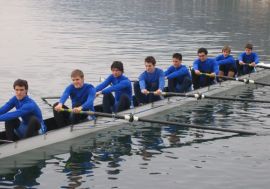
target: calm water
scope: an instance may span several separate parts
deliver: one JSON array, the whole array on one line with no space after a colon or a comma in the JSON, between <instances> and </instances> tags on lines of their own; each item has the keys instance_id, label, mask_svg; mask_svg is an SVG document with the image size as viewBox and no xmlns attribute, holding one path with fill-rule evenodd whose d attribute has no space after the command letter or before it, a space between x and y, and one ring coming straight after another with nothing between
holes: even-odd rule
<instances>
[{"instance_id":1,"label":"calm water","mask_svg":"<svg viewBox=\"0 0 270 189\"><path fill-rule=\"evenodd\" d=\"M229 44L232 48L234 57L243 51L245 43L250 42L254 44L254 51L258 52L262 61L270 63L270 0L253 1L249 0L109 0L43 0L0 0L0 39L1 89L0 104L4 103L13 94L12 85L14 80L18 78L28 79L30 86L30 95L40 104L45 118L52 116L51 109L39 98L45 96L58 96L70 81L70 72L77 67L85 72L86 80L96 85L99 79L110 73L110 64L116 59L124 62L126 75L134 80L143 69L144 58L149 55L156 56L158 67L165 68L170 65L171 55L176 52L181 52L184 57L184 64L191 65L196 56L196 52L199 47L207 47L211 56L216 56L224 44ZM0 188L12 188L16 186L31 188L179 188L269 188L270 148L269 126L270 122L270 105L262 104L209 102L196 103L192 106L180 108L163 115L164 119L183 122L251 130L266 134L259 136L241 137L223 133L195 131L166 125L137 124L133 127L126 127L113 132L102 132L90 135L66 144L65 147L55 146L58 155L50 155L30 161L26 160L22 165L11 165L9 170L0 176ZM269 86L252 90L247 89L240 95L255 98L270 99ZM35 152L30 152L29 156L36 157Z\"/></svg>"}]
</instances>

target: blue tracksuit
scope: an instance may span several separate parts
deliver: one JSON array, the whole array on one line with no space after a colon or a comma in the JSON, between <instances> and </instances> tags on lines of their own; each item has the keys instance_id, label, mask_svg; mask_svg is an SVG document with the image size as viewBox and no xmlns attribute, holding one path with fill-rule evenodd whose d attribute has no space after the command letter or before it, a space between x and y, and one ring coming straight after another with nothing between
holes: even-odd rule
<instances>
[{"instance_id":1,"label":"blue tracksuit","mask_svg":"<svg viewBox=\"0 0 270 189\"><path fill-rule=\"evenodd\" d=\"M257 54L253 52L252 51L250 55L248 55L244 52L240 54L238 58L240 60L238 61L243 61L245 63L249 63L247 64L254 62L257 64L259 63L259 58Z\"/></svg>"},{"instance_id":2,"label":"blue tracksuit","mask_svg":"<svg viewBox=\"0 0 270 189\"><path fill-rule=\"evenodd\" d=\"M224 56L222 53L221 55L219 55L216 57L216 61L219 66L224 65L231 65L235 67L236 65L235 59L234 59L232 55L227 55L229 56L225 57Z\"/></svg>"},{"instance_id":3,"label":"blue tracksuit","mask_svg":"<svg viewBox=\"0 0 270 189\"><path fill-rule=\"evenodd\" d=\"M111 73L106 79L106 80L97 86L96 85L96 90L97 92L102 91L102 94L106 94L110 93L115 92L115 98L116 102L114 103L118 103L122 94L126 94L130 100L131 102L132 100L132 88L130 80L126 77L127 76L122 75L116 78ZM109 86L110 85L112 86Z\"/></svg>"},{"instance_id":4,"label":"blue tracksuit","mask_svg":"<svg viewBox=\"0 0 270 189\"><path fill-rule=\"evenodd\" d=\"M203 73L216 73L214 74L218 75L219 70L217 62L214 60L216 59L208 58L205 60L207 61L201 62L200 59L196 59L193 63L193 68L194 70L198 70Z\"/></svg>"},{"instance_id":5,"label":"blue tracksuit","mask_svg":"<svg viewBox=\"0 0 270 189\"><path fill-rule=\"evenodd\" d=\"M155 68L154 72L153 73L149 73L146 71L143 72L139 77L139 82L140 88L141 90L146 89L150 91L154 91L159 89L163 91L165 85L165 81L164 74L163 70L159 69L160 68Z\"/></svg>"},{"instance_id":6,"label":"blue tracksuit","mask_svg":"<svg viewBox=\"0 0 270 189\"><path fill-rule=\"evenodd\" d=\"M244 52L240 54L238 58L240 62L241 61L242 61L247 64L254 62L256 63L254 64L258 64L259 62L259 58L257 54L253 52L252 51L250 55L248 55ZM251 72L254 72L255 71L253 67L249 67L248 65L243 65L245 66L240 66L242 70L239 71L242 72L240 71L244 72L241 74L247 74Z\"/></svg>"},{"instance_id":7,"label":"blue tracksuit","mask_svg":"<svg viewBox=\"0 0 270 189\"><path fill-rule=\"evenodd\" d=\"M41 125L40 131L38 131L42 134L43 134L47 131L45 124L44 124L41 111L37 104L28 96L25 96L22 100L18 100L15 95L3 106L0 109L0 121L6 121L21 117L22 119L21 125L16 129L17 133L21 138L25 135L29 121L31 117L31 116L35 116L39 121ZM16 110L12 112L7 112L14 108L15 106Z\"/></svg>"},{"instance_id":8,"label":"blue tracksuit","mask_svg":"<svg viewBox=\"0 0 270 189\"><path fill-rule=\"evenodd\" d=\"M215 73L217 76L219 72L219 68L217 62L214 60L216 59L208 58L203 62L199 60L201 59L196 59L193 63L193 68L194 70L198 70L202 73ZM192 76L193 83L193 87L194 89L198 89L198 88L210 85L214 83L214 80L211 78L204 76L205 75L198 76L194 74Z\"/></svg>"},{"instance_id":9,"label":"blue tracksuit","mask_svg":"<svg viewBox=\"0 0 270 189\"><path fill-rule=\"evenodd\" d=\"M187 67L183 65L181 65L178 67L170 66L164 73L168 80L168 86L169 92L187 92L190 90L191 86L191 76L189 71Z\"/></svg>"},{"instance_id":10,"label":"blue tracksuit","mask_svg":"<svg viewBox=\"0 0 270 189\"><path fill-rule=\"evenodd\" d=\"M75 88L73 84L71 84L66 88L61 97L59 102L63 104L65 103L69 96L70 96L72 103L72 108L73 108L79 105L82 106L82 110L85 111L89 110L94 111L94 102L96 91L93 85L84 83L82 87L80 88Z\"/></svg>"}]
</instances>

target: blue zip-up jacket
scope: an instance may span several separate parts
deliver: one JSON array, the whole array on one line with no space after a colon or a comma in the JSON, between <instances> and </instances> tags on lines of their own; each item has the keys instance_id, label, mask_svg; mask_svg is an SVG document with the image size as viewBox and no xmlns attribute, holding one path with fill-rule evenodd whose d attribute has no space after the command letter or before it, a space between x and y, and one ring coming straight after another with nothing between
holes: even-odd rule
<instances>
[{"instance_id":1,"label":"blue zip-up jacket","mask_svg":"<svg viewBox=\"0 0 270 189\"><path fill-rule=\"evenodd\" d=\"M106 80L97 86L96 85L96 90L97 92L102 91L102 94L107 94L113 92L115 92L115 98L116 102L114 103L118 103L122 94L126 94L129 98L132 103L132 88L130 80L126 77L127 76L122 75L118 77L114 77L111 73L106 79ZM108 85L113 85L111 86Z\"/></svg>"},{"instance_id":2,"label":"blue zip-up jacket","mask_svg":"<svg viewBox=\"0 0 270 189\"><path fill-rule=\"evenodd\" d=\"M80 88L75 88L73 84L71 84L66 88L61 97L59 102L63 104L65 103L69 96L70 96L72 103L72 108L79 105L82 106L82 110L85 111L89 110L94 111L94 103L96 91L94 86L90 84L84 83L82 87Z\"/></svg>"},{"instance_id":3,"label":"blue zip-up jacket","mask_svg":"<svg viewBox=\"0 0 270 189\"><path fill-rule=\"evenodd\" d=\"M250 63L255 62L255 64L258 64L259 62L259 58L257 54L253 52L252 51L250 55L248 55L244 52L240 54L238 58L240 60L238 61L243 61L245 63Z\"/></svg>"},{"instance_id":4,"label":"blue zip-up jacket","mask_svg":"<svg viewBox=\"0 0 270 189\"><path fill-rule=\"evenodd\" d=\"M45 133L47 129L45 125L43 120L41 111L37 104L36 105L35 101L30 98L28 97L30 96L25 96L22 100L18 100L15 95L3 106L0 109L0 121L6 121L14 119L20 117L22 118L22 125L21 123L20 127L27 127L31 116L35 116L39 121L41 125L40 131L39 132L43 134ZM17 109L16 110L12 112L8 112L14 107ZM25 129L21 129L25 131L27 130ZM23 135L25 134L24 132Z\"/></svg>"},{"instance_id":5,"label":"blue zip-up jacket","mask_svg":"<svg viewBox=\"0 0 270 189\"><path fill-rule=\"evenodd\" d=\"M203 73L207 72L214 73L215 73L217 76L219 72L219 68L217 62L216 63L215 59L211 58L207 58L206 61L202 62L201 63L200 59L196 59L193 63L193 68L194 70L198 70Z\"/></svg>"},{"instance_id":6,"label":"blue zip-up jacket","mask_svg":"<svg viewBox=\"0 0 270 189\"><path fill-rule=\"evenodd\" d=\"M221 55L219 55L216 57L216 61L219 66L222 65L234 65L232 66L236 67L236 62L232 55L227 55L229 56L225 57L224 56L222 53Z\"/></svg>"},{"instance_id":7,"label":"blue zip-up jacket","mask_svg":"<svg viewBox=\"0 0 270 189\"><path fill-rule=\"evenodd\" d=\"M186 76L188 76L191 80L191 76L189 71L187 67L183 65L181 65L178 67L171 66L164 72L165 76L169 79L173 79L176 78L181 82L183 81Z\"/></svg>"},{"instance_id":8,"label":"blue zip-up jacket","mask_svg":"<svg viewBox=\"0 0 270 189\"><path fill-rule=\"evenodd\" d=\"M165 78L163 70L159 69L160 68L155 68L154 72L152 73L148 73L150 72L144 71L139 77L139 82L140 88L141 90L146 89L156 90L159 89L163 91L165 84ZM154 87L155 89L152 88Z\"/></svg>"}]
</instances>

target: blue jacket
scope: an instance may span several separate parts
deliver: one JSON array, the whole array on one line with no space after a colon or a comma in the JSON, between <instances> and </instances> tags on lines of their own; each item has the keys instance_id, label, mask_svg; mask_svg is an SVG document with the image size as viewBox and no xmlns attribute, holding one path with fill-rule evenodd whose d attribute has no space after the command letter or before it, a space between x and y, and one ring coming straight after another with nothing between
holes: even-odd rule
<instances>
[{"instance_id":1,"label":"blue jacket","mask_svg":"<svg viewBox=\"0 0 270 189\"><path fill-rule=\"evenodd\" d=\"M164 73L165 75L168 79L172 79L177 78L178 80L182 82L187 75L191 80L191 76L189 71L187 67L183 65L179 65L181 66L176 68L174 66L170 66Z\"/></svg>"},{"instance_id":2,"label":"blue jacket","mask_svg":"<svg viewBox=\"0 0 270 189\"><path fill-rule=\"evenodd\" d=\"M232 55L230 55L226 57L225 58L223 54L220 54L222 55L218 55L216 58L216 61L219 66L222 65L234 65L232 66L236 67L236 62Z\"/></svg>"},{"instance_id":3,"label":"blue jacket","mask_svg":"<svg viewBox=\"0 0 270 189\"><path fill-rule=\"evenodd\" d=\"M22 100L18 100L14 95L5 105L0 108L0 121L6 121L21 117L22 119L22 123L19 127L25 127L21 130L26 131L26 127L27 127L31 116L35 116L39 121L41 125L40 133L44 134L45 133L47 129L45 125L43 120L41 111L37 104L36 104L34 100L28 97L30 96L25 96ZM8 112L15 106L16 110L12 112ZM22 133L23 135L26 133Z\"/></svg>"},{"instance_id":4,"label":"blue jacket","mask_svg":"<svg viewBox=\"0 0 270 189\"><path fill-rule=\"evenodd\" d=\"M111 73L106 79L106 80L97 86L96 85L96 90L97 92L102 91L102 94L107 94L113 92L115 92L115 98L116 102L114 103L118 103L122 94L126 94L129 98L132 103L132 88L130 80L126 77L127 76L122 75L118 77L114 77ZM109 86L110 85L112 86Z\"/></svg>"},{"instance_id":5,"label":"blue jacket","mask_svg":"<svg viewBox=\"0 0 270 189\"><path fill-rule=\"evenodd\" d=\"M194 70L198 70L203 73L207 72L214 73L215 73L217 76L219 72L219 68L217 62L214 60L216 59L208 58L205 60L207 61L201 62L200 59L196 59L193 63L193 68Z\"/></svg>"},{"instance_id":6,"label":"blue jacket","mask_svg":"<svg viewBox=\"0 0 270 189\"><path fill-rule=\"evenodd\" d=\"M160 68L155 68L154 72L153 73L149 73L146 71L143 72L139 77L139 82L140 88L141 90L145 89L150 90L156 90L158 89L163 90L165 85L165 79L163 70L159 69Z\"/></svg>"},{"instance_id":7,"label":"blue jacket","mask_svg":"<svg viewBox=\"0 0 270 189\"><path fill-rule=\"evenodd\" d=\"M63 104L65 103L69 96L70 96L72 103L72 108L79 105L82 106L82 110L85 111L89 110L94 111L94 102L96 91L93 85L84 83L82 87L80 88L75 88L73 84L71 84L66 88L61 97L59 102Z\"/></svg>"},{"instance_id":8,"label":"blue jacket","mask_svg":"<svg viewBox=\"0 0 270 189\"><path fill-rule=\"evenodd\" d=\"M245 63L250 63L255 62L257 65L259 62L259 58L257 54L253 52L252 51L250 55L248 55L244 52L240 54L238 58L240 60L238 61L243 61Z\"/></svg>"}]
</instances>

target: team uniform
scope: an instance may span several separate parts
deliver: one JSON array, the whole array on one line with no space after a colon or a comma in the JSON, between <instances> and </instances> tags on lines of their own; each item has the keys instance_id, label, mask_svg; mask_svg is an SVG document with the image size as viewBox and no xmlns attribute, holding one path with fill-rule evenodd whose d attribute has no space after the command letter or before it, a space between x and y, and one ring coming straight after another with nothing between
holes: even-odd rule
<instances>
[{"instance_id":1,"label":"team uniform","mask_svg":"<svg viewBox=\"0 0 270 189\"><path fill-rule=\"evenodd\" d=\"M204 75L196 75L194 72L194 70L198 70L202 73L215 73L217 76L219 72L218 63L214 60L216 59L208 58L203 62L199 60L201 59L196 59L193 63L192 79L193 81L193 88L196 89L214 84L216 79L208 77Z\"/></svg>"},{"instance_id":2,"label":"team uniform","mask_svg":"<svg viewBox=\"0 0 270 189\"><path fill-rule=\"evenodd\" d=\"M102 91L103 97L103 111L107 113L117 112L125 110L131 108L129 107L133 104L132 97L132 88L130 80L126 77L127 76L122 75L118 77L114 77L111 73L106 79L106 80L97 86L96 85L96 90L97 92ZM113 97L112 93L116 94Z\"/></svg>"},{"instance_id":3,"label":"team uniform","mask_svg":"<svg viewBox=\"0 0 270 189\"><path fill-rule=\"evenodd\" d=\"M235 73L237 73L236 62L232 55L229 55L225 57L223 54L216 56L216 61L219 67L219 70L224 72L224 75L228 76L229 71L231 71Z\"/></svg>"},{"instance_id":4,"label":"team uniform","mask_svg":"<svg viewBox=\"0 0 270 189\"><path fill-rule=\"evenodd\" d=\"M239 55L238 60L243 62L247 64L249 64L253 62L255 62L255 64L258 64L259 62L259 58L257 54L253 52L252 51L250 55L248 55L244 52ZM248 74L255 71L254 67L247 65L239 65L238 63L238 75L241 75Z\"/></svg>"},{"instance_id":5,"label":"team uniform","mask_svg":"<svg viewBox=\"0 0 270 189\"><path fill-rule=\"evenodd\" d=\"M61 97L59 101L59 103L64 104L69 97L71 98L72 108L78 107L80 106L82 107L82 111L94 111L94 102L96 91L94 86L90 84L84 83L82 87L78 88L77 88L72 84L71 84L66 88ZM72 114L68 112L58 112L54 110L54 116L56 120L58 127L62 127L68 125L72 123L74 124L86 119L88 117L87 115L79 114ZM68 107L63 105L63 108L68 109ZM57 103L53 106L55 107L58 103Z\"/></svg>"},{"instance_id":6,"label":"team uniform","mask_svg":"<svg viewBox=\"0 0 270 189\"><path fill-rule=\"evenodd\" d=\"M12 136L10 137L14 139L14 137L23 138L29 137L39 133L39 134L43 134L45 133L47 129L45 125L43 120L41 111L37 104L29 96L25 96L23 99L19 100L14 96L3 106L0 109L0 121L5 121L6 123L6 132L10 132L7 134L13 135L13 131L14 132L16 136ZM8 112L13 108L16 108L16 110L12 112ZM21 120L19 118L20 116Z\"/></svg>"},{"instance_id":7,"label":"team uniform","mask_svg":"<svg viewBox=\"0 0 270 189\"><path fill-rule=\"evenodd\" d=\"M187 67L183 65L181 65L178 67L170 66L164 73L168 80L168 88L169 92L177 92L181 93L190 91L191 89L192 81L190 73Z\"/></svg>"},{"instance_id":8,"label":"team uniform","mask_svg":"<svg viewBox=\"0 0 270 189\"><path fill-rule=\"evenodd\" d=\"M144 103L148 103L156 101L161 99L161 97L156 95L151 94L145 95L140 91L145 89L149 91L155 91L159 89L162 91L164 90L165 83L165 79L163 70L159 69L160 68L155 68L154 72L152 73L145 71L139 76L139 81L134 83L134 91L136 99L138 104Z\"/></svg>"}]
</instances>

